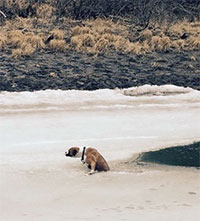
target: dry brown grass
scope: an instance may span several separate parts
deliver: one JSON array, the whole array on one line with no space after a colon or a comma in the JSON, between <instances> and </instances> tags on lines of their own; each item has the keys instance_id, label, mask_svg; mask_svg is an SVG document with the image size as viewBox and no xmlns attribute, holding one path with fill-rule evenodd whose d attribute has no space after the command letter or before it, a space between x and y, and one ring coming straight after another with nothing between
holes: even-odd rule
<instances>
[{"instance_id":1,"label":"dry brown grass","mask_svg":"<svg viewBox=\"0 0 200 221\"><path fill-rule=\"evenodd\" d=\"M36 6L36 14L37 18L46 19L50 19L52 17L55 10L55 8L48 4L41 4L43 5L39 5L37 8Z\"/></svg>"},{"instance_id":2,"label":"dry brown grass","mask_svg":"<svg viewBox=\"0 0 200 221\"><path fill-rule=\"evenodd\" d=\"M60 51L62 52L66 51L69 47L66 43L65 40L54 39L50 41L49 46L52 50L56 51Z\"/></svg>"},{"instance_id":3,"label":"dry brown grass","mask_svg":"<svg viewBox=\"0 0 200 221\"><path fill-rule=\"evenodd\" d=\"M169 35L171 38L172 43L173 47L174 47L179 50L183 49L186 50L199 50L200 48L200 22L194 22L190 23L186 21L183 21L183 22L172 25L169 29ZM188 37L189 38L184 39L180 39L185 33Z\"/></svg>"},{"instance_id":4,"label":"dry brown grass","mask_svg":"<svg viewBox=\"0 0 200 221\"><path fill-rule=\"evenodd\" d=\"M30 30L34 28L34 25L33 24L35 20L35 18L26 18L16 17L15 19L11 20L7 20L5 24L5 26L1 27L8 30L14 30L21 29L19 30L26 29Z\"/></svg>"},{"instance_id":5,"label":"dry brown grass","mask_svg":"<svg viewBox=\"0 0 200 221\"><path fill-rule=\"evenodd\" d=\"M27 0L16 0L18 1L14 0L1 0L0 6L3 6L10 9L14 7L16 7L20 9L24 9L27 8L28 4Z\"/></svg>"},{"instance_id":6,"label":"dry brown grass","mask_svg":"<svg viewBox=\"0 0 200 221\"><path fill-rule=\"evenodd\" d=\"M125 52L130 53L140 54L144 54L150 51L150 48L146 42L140 43L141 42L136 42L134 43L130 42L126 45Z\"/></svg>"},{"instance_id":7,"label":"dry brown grass","mask_svg":"<svg viewBox=\"0 0 200 221\"><path fill-rule=\"evenodd\" d=\"M110 19L104 19L98 18L94 20L89 20L85 22L85 25L90 28L93 32L96 32L101 35L102 34L108 33L113 34L120 35L124 37L127 37L128 33L128 27L125 25L119 23L121 22L114 22Z\"/></svg>"},{"instance_id":8,"label":"dry brown grass","mask_svg":"<svg viewBox=\"0 0 200 221\"><path fill-rule=\"evenodd\" d=\"M153 36L150 41L150 49L153 51L165 51L169 49L170 49L171 45L171 43L169 37L165 36L163 37L157 36Z\"/></svg>"},{"instance_id":9,"label":"dry brown grass","mask_svg":"<svg viewBox=\"0 0 200 221\"><path fill-rule=\"evenodd\" d=\"M185 41L181 39L177 39L179 40L174 40L172 43L172 47L173 47L178 50L180 50L184 49L185 45Z\"/></svg>"},{"instance_id":10,"label":"dry brown grass","mask_svg":"<svg viewBox=\"0 0 200 221\"><path fill-rule=\"evenodd\" d=\"M33 48L45 48L45 45L43 40L41 36L39 35L37 35L33 33L26 33L25 36L25 42L29 43Z\"/></svg>"},{"instance_id":11,"label":"dry brown grass","mask_svg":"<svg viewBox=\"0 0 200 221\"><path fill-rule=\"evenodd\" d=\"M9 32L8 31L6 38L7 36L7 46L11 47L12 49L12 56L15 57L25 56L29 56L37 49L44 48L45 46L43 39L38 35L37 35L32 32L28 32L24 33L20 30L13 30Z\"/></svg>"},{"instance_id":12,"label":"dry brown grass","mask_svg":"<svg viewBox=\"0 0 200 221\"><path fill-rule=\"evenodd\" d=\"M45 21L45 19L25 18L19 18L19 17L13 20L7 21L5 25L0 27L0 51L8 48L12 50L12 55L15 57L31 55L36 49L39 50L43 48L49 48L54 51L64 51L70 49L85 53L90 53L98 55L100 53L108 53L111 51L120 51L128 53L142 54L154 52L162 52L170 50L174 50L178 51L185 50L200 50L200 22L194 22L190 23L185 21L173 25L169 27L164 25L161 27L156 27L153 29L147 29L143 31L134 33L128 26L118 22L114 22L110 19L101 19L82 21L82 25L72 26L66 30L61 28L63 24L66 25L66 23L61 24L52 30L52 23L48 26L37 28L37 22L41 22L41 19ZM53 39L49 43L45 45L45 41L49 36L53 36ZM68 45L65 40L67 37L70 41ZM187 38L181 38L185 33ZM47 18L45 22L51 22Z\"/></svg>"},{"instance_id":13,"label":"dry brown grass","mask_svg":"<svg viewBox=\"0 0 200 221\"><path fill-rule=\"evenodd\" d=\"M14 47L21 47L19 46L23 43L25 39L24 40L24 35L21 30L13 30L9 32L8 33L8 40L9 44L13 46Z\"/></svg>"},{"instance_id":14,"label":"dry brown grass","mask_svg":"<svg viewBox=\"0 0 200 221\"><path fill-rule=\"evenodd\" d=\"M151 30L147 29L141 32L139 39L132 42L129 40L130 34L129 29L125 25L119 24L107 19L107 20L98 19L93 21L86 21L84 26L78 26L72 29L71 45L75 50L84 52L89 53L106 53L113 50L139 54L150 53L154 51L159 52L171 50L196 50L200 48L200 22L189 23L185 21L180 24L175 24L168 29L168 28L164 26L159 28L159 30ZM185 33L189 34L189 38L185 39L179 39Z\"/></svg>"},{"instance_id":15,"label":"dry brown grass","mask_svg":"<svg viewBox=\"0 0 200 221\"><path fill-rule=\"evenodd\" d=\"M53 34L54 39L61 40L65 39L64 38L64 31L59 29L53 29L50 33L52 36Z\"/></svg>"},{"instance_id":16,"label":"dry brown grass","mask_svg":"<svg viewBox=\"0 0 200 221\"><path fill-rule=\"evenodd\" d=\"M93 48L95 44L95 39L93 35L89 34L81 34L83 35L78 35L72 36L71 40L71 44L74 49L78 51L82 51L86 52Z\"/></svg>"},{"instance_id":17,"label":"dry brown grass","mask_svg":"<svg viewBox=\"0 0 200 221\"><path fill-rule=\"evenodd\" d=\"M192 50L200 49L200 37L191 36L191 38L190 36L186 42L188 47Z\"/></svg>"},{"instance_id":18,"label":"dry brown grass","mask_svg":"<svg viewBox=\"0 0 200 221\"><path fill-rule=\"evenodd\" d=\"M8 41L7 34L3 32L0 32L0 50L5 48L8 43Z\"/></svg>"},{"instance_id":19,"label":"dry brown grass","mask_svg":"<svg viewBox=\"0 0 200 221\"><path fill-rule=\"evenodd\" d=\"M144 53L148 52L149 53L155 51L160 52L170 50L178 50L176 51L185 50L199 50L200 48L200 22L194 22L192 23L184 21L180 23L178 23L173 25L168 28L164 26L159 28L159 31L156 31L146 30L140 33L140 36L142 40L129 45L128 49L126 51L130 52L139 53ZM184 34L188 35L185 39L181 39Z\"/></svg>"},{"instance_id":20,"label":"dry brown grass","mask_svg":"<svg viewBox=\"0 0 200 221\"><path fill-rule=\"evenodd\" d=\"M119 50L124 50L125 45L127 42L128 31L127 27L115 23L111 20L96 19L96 20L91 21L87 21L85 22L85 26L77 26L72 29L71 45L75 50L84 52L89 53L95 53L95 54L108 52L112 50L118 51Z\"/></svg>"},{"instance_id":21,"label":"dry brown grass","mask_svg":"<svg viewBox=\"0 0 200 221\"><path fill-rule=\"evenodd\" d=\"M32 47L31 44L25 44L27 43L23 44L22 44L20 48L14 49L12 51L12 55L15 59L16 58L23 56L28 56L32 55L35 51L35 48Z\"/></svg>"},{"instance_id":22,"label":"dry brown grass","mask_svg":"<svg viewBox=\"0 0 200 221\"><path fill-rule=\"evenodd\" d=\"M193 22L191 23L187 21L181 21L183 22L179 22L169 27L169 34L177 38L179 38L185 33L192 35L199 36L200 32L200 22Z\"/></svg>"},{"instance_id":23,"label":"dry brown grass","mask_svg":"<svg viewBox=\"0 0 200 221\"><path fill-rule=\"evenodd\" d=\"M92 31L89 27L81 26L77 26L73 28L72 29L72 35L74 36L86 34L91 34L92 32Z\"/></svg>"},{"instance_id":24,"label":"dry brown grass","mask_svg":"<svg viewBox=\"0 0 200 221\"><path fill-rule=\"evenodd\" d=\"M29 32L23 33L23 32L19 30L17 30L9 32L7 36L10 44L14 46L14 47L18 47L19 46L25 42L26 42L30 44L34 47L37 48L41 48L45 47L44 41L43 40L40 36L33 33L34 32Z\"/></svg>"},{"instance_id":25,"label":"dry brown grass","mask_svg":"<svg viewBox=\"0 0 200 221\"><path fill-rule=\"evenodd\" d=\"M153 35L152 31L148 29L147 29L143 31L142 31L140 35L142 37L146 40L152 39L151 38Z\"/></svg>"}]
</instances>

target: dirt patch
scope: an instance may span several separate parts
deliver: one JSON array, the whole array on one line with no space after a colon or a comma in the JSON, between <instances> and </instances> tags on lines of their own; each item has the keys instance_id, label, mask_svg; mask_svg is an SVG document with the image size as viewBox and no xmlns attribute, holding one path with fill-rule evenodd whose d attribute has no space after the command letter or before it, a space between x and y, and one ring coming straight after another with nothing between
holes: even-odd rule
<instances>
[{"instance_id":1,"label":"dirt patch","mask_svg":"<svg viewBox=\"0 0 200 221\"><path fill-rule=\"evenodd\" d=\"M100 55L96 57L73 51L63 52L53 52L50 50L44 50L33 54L33 56L18 59L14 59L4 52L0 52L0 59L1 63L0 70L0 91L29 91L51 89L59 89L66 90L70 89L87 90L92 90L106 88L125 88L135 86L140 86L145 84L156 85L173 84L179 86L189 87L200 90L200 55L198 51L177 53L173 52L163 53L154 53L143 55L134 55L119 53L113 53L105 55Z\"/></svg>"}]
</instances>

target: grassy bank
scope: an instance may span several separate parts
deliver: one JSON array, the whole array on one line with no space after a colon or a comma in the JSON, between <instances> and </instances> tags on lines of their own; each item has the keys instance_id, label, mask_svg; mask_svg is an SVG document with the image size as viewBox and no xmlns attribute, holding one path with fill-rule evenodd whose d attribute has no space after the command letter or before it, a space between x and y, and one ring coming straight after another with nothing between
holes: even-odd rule
<instances>
[{"instance_id":1,"label":"grassy bank","mask_svg":"<svg viewBox=\"0 0 200 221\"><path fill-rule=\"evenodd\" d=\"M50 49L55 52L57 51L66 52L72 50L89 54L96 55L113 51L126 53L141 54L156 52L181 51L200 50L200 24L199 17L200 9L198 1L191 1L190 6L187 1L177 1L176 10L171 12L170 17L170 7L166 8L166 1L140 1L144 4L138 5L137 1L120 1L116 5L116 1L93 1L86 0L80 1L32 0L3 0L0 4L2 23L0 27L0 49L10 53L12 57L17 58L23 56L30 56L34 53L40 50ZM107 7L108 2L113 6L112 10ZM144 15L149 13L148 20ZM148 10L152 9L151 14ZM86 11L86 2L88 6ZM89 12L93 9L93 13Z\"/></svg>"}]
</instances>

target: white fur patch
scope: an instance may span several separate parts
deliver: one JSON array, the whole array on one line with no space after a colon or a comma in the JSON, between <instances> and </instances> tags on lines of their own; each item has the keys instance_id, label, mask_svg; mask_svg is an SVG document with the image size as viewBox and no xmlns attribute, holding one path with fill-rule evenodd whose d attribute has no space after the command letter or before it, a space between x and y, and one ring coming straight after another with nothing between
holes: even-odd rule
<instances>
[{"instance_id":1,"label":"white fur patch","mask_svg":"<svg viewBox=\"0 0 200 221\"><path fill-rule=\"evenodd\" d=\"M82 156L82 151L80 151L74 156L77 158L81 158Z\"/></svg>"}]
</instances>

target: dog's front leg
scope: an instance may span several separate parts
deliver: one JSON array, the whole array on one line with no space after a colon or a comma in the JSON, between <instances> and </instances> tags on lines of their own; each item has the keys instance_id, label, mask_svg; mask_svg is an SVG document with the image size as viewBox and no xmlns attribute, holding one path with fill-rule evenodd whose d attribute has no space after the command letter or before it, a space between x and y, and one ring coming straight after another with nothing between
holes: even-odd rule
<instances>
[{"instance_id":1,"label":"dog's front leg","mask_svg":"<svg viewBox=\"0 0 200 221\"><path fill-rule=\"evenodd\" d=\"M91 175L95 173L96 162L91 162L90 166L91 168L90 173L89 171L89 175Z\"/></svg>"},{"instance_id":2,"label":"dog's front leg","mask_svg":"<svg viewBox=\"0 0 200 221\"><path fill-rule=\"evenodd\" d=\"M96 158L93 156L89 156L88 158L87 156L85 162L89 165L91 170L90 169L89 175L90 175L94 174L96 165Z\"/></svg>"}]
</instances>

